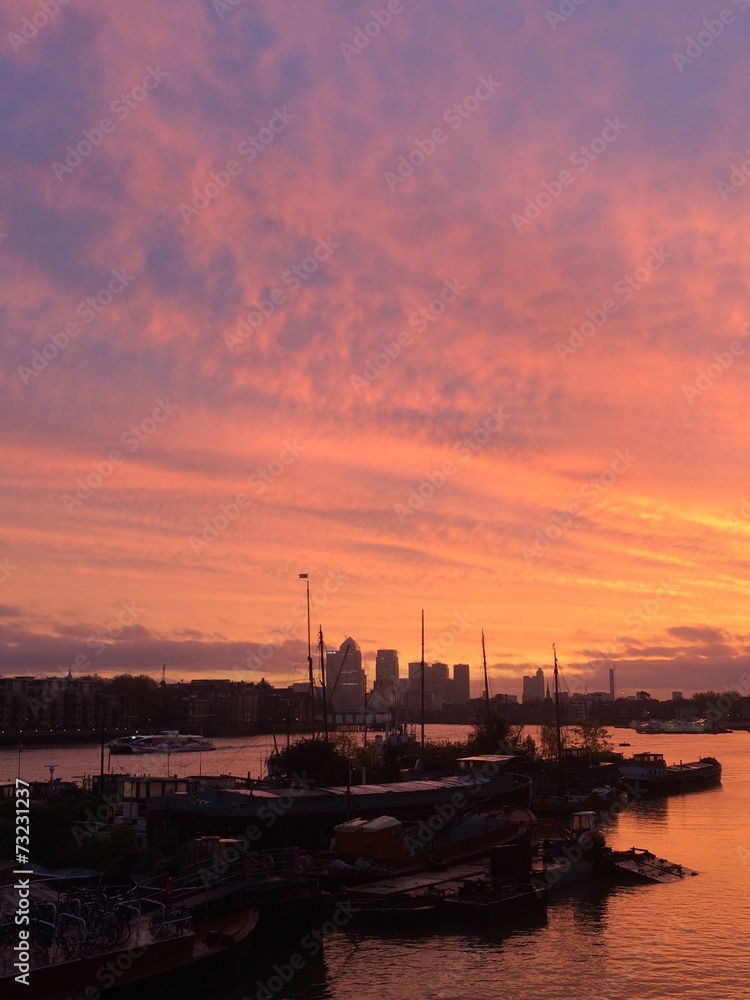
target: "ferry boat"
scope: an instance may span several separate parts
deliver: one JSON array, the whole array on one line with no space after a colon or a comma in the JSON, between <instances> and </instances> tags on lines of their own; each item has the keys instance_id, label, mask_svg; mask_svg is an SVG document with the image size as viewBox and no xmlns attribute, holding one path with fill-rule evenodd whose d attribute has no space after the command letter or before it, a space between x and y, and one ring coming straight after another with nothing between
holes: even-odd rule
<instances>
[{"instance_id":1,"label":"ferry boat","mask_svg":"<svg viewBox=\"0 0 750 1000\"><path fill-rule=\"evenodd\" d=\"M111 754L146 754L169 753L204 752L216 749L215 745L202 736L186 734L182 734L174 730L167 730L155 735L134 735L117 738L106 744Z\"/></svg>"},{"instance_id":2,"label":"ferry boat","mask_svg":"<svg viewBox=\"0 0 750 1000\"><path fill-rule=\"evenodd\" d=\"M662 753L636 753L632 758L623 762L619 768L622 777L637 788L657 793L679 792L721 783L722 768L720 762L712 757L704 757L697 761L667 765Z\"/></svg>"},{"instance_id":3,"label":"ferry boat","mask_svg":"<svg viewBox=\"0 0 750 1000\"><path fill-rule=\"evenodd\" d=\"M701 719L694 720L676 719L664 721L659 719L650 719L648 720L639 720L631 722L630 727L640 734L656 735L667 734L680 734L703 733L720 734L731 733L729 729L718 725L715 720Z\"/></svg>"}]
</instances>

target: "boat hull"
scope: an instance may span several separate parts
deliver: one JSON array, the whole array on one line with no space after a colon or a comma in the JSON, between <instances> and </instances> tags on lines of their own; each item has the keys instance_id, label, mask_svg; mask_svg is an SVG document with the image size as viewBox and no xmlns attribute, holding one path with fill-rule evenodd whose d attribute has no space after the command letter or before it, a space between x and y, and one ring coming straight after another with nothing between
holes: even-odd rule
<instances>
[{"instance_id":1,"label":"boat hull","mask_svg":"<svg viewBox=\"0 0 750 1000\"><path fill-rule=\"evenodd\" d=\"M194 932L156 941L152 940L127 947L111 950L90 958L82 958L33 968L28 975L30 989L22 994L33 1000L67 1000L81 996L91 996L137 983L157 984L162 977L169 977L172 982L178 974L193 975L199 970L204 971L214 965L240 961L246 955L258 918L258 910L249 910L242 914L216 918L199 925ZM96 993L85 994L86 985L95 987ZM6 985L6 977L1 977L0 987Z\"/></svg>"},{"instance_id":2,"label":"boat hull","mask_svg":"<svg viewBox=\"0 0 750 1000\"><path fill-rule=\"evenodd\" d=\"M386 815L407 821L429 820L449 812L452 816L504 806L529 807L531 780L521 775L506 775L502 780L472 784L459 778L375 785L344 787L235 790L217 789L199 789L192 793L155 796L149 800L147 817L149 834L156 829L171 828L192 836L209 835L230 836L244 833L255 847L281 845L293 842L303 847L319 850L323 834L330 834L334 826L352 817L371 819Z\"/></svg>"},{"instance_id":3,"label":"boat hull","mask_svg":"<svg viewBox=\"0 0 750 1000\"><path fill-rule=\"evenodd\" d=\"M673 765L660 768L651 768L636 764L623 763L620 768L621 776L633 789L647 791L652 794L670 794L710 787L721 783L722 769L720 763L712 758L704 758L699 761Z\"/></svg>"},{"instance_id":4,"label":"boat hull","mask_svg":"<svg viewBox=\"0 0 750 1000\"><path fill-rule=\"evenodd\" d=\"M171 754L180 753L207 752L217 749L210 741L200 736L194 735L180 734L175 731L166 731L159 734L129 736L116 738L107 744L110 754L118 755Z\"/></svg>"}]
</instances>

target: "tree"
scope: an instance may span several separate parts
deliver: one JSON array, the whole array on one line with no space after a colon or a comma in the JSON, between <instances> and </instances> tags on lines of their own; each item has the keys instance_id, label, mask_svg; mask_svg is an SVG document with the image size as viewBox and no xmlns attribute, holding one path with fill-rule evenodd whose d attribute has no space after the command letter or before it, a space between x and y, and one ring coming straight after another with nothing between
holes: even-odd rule
<instances>
[{"instance_id":1,"label":"tree","mask_svg":"<svg viewBox=\"0 0 750 1000\"><path fill-rule=\"evenodd\" d=\"M547 724L540 727L539 751L540 757L549 760L557 760L558 754L558 747L557 730L556 726ZM565 727L562 727L560 733L560 741L563 749L568 745L568 739Z\"/></svg>"},{"instance_id":2,"label":"tree","mask_svg":"<svg viewBox=\"0 0 750 1000\"><path fill-rule=\"evenodd\" d=\"M483 718L477 719L470 733L466 748L467 755L490 754L498 754L507 753L511 738L519 733L513 731L519 727L511 727L507 720L497 717Z\"/></svg>"},{"instance_id":3,"label":"tree","mask_svg":"<svg viewBox=\"0 0 750 1000\"><path fill-rule=\"evenodd\" d=\"M609 737L608 728L592 717L571 728L576 745L586 750L589 755L596 756L612 751L613 745Z\"/></svg>"},{"instance_id":4,"label":"tree","mask_svg":"<svg viewBox=\"0 0 750 1000\"><path fill-rule=\"evenodd\" d=\"M127 717L136 728L157 728L160 723L160 689L156 681L146 675L136 675L122 674L114 677L106 683L106 692L112 697L116 710L116 715Z\"/></svg>"},{"instance_id":5,"label":"tree","mask_svg":"<svg viewBox=\"0 0 750 1000\"><path fill-rule=\"evenodd\" d=\"M304 739L281 751L280 755L284 773L290 777L298 776L319 782L324 785L345 785L349 782L350 764L355 758L355 752L350 740L345 741L338 737L328 741L321 739Z\"/></svg>"}]
</instances>

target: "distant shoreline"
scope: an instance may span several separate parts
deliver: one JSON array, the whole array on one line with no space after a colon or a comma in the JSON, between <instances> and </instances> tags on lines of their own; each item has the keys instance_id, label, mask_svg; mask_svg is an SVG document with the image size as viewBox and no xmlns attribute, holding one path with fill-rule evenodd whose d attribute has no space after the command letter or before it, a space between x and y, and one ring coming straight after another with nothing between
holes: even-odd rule
<instances>
[{"instance_id":1,"label":"distant shoreline","mask_svg":"<svg viewBox=\"0 0 750 1000\"><path fill-rule=\"evenodd\" d=\"M100 744L102 739L101 731L60 731L21 733L20 742L18 733L0 733L0 747L9 748L18 748L20 743L21 750L52 745L82 744ZM268 729L249 732L232 731L215 734L204 734L207 739L244 739L256 736L272 735L272 731ZM123 736L132 735L127 731L108 731L104 738L105 744L114 739ZM292 736L302 735L308 729L292 730Z\"/></svg>"}]
</instances>

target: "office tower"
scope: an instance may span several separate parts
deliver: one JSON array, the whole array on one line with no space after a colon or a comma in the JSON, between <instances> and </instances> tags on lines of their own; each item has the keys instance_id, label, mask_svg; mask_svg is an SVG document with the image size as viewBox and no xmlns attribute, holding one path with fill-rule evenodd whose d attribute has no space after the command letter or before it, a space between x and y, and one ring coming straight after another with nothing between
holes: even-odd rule
<instances>
[{"instance_id":1,"label":"office tower","mask_svg":"<svg viewBox=\"0 0 750 1000\"><path fill-rule=\"evenodd\" d=\"M398 654L397 650L380 649L376 653L376 675L375 679L376 687L381 688L391 687L396 686L399 678L399 667Z\"/></svg>"},{"instance_id":2,"label":"office tower","mask_svg":"<svg viewBox=\"0 0 750 1000\"><path fill-rule=\"evenodd\" d=\"M533 676L523 676L523 703L538 700L543 702L545 695L544 673L540 667Z\"/></svg>"},{"instance_id":3,"label":"office tower","mask_svg":"<svg viewBox=\"0 0 750 1000\"><path fill-rule=\"evenodd\" d=\"M470 669L468 664L453 664L453 698L456 704L467 704L471 701L470 684Z\"/></svg>"},{"instance_id":4,"label":"office tower","mask_svg":"<svg viewBox=\"0 0 750 1000\"><path fill-rule=\"evenodd\" d=\"M357 642L349 636L341 645L338 651L328 651L326 655L326 690L329 712L343 713L360 712L364 710L366 687L366 680L362 664L361 650Z\"/></svg>"}]
</instances>

